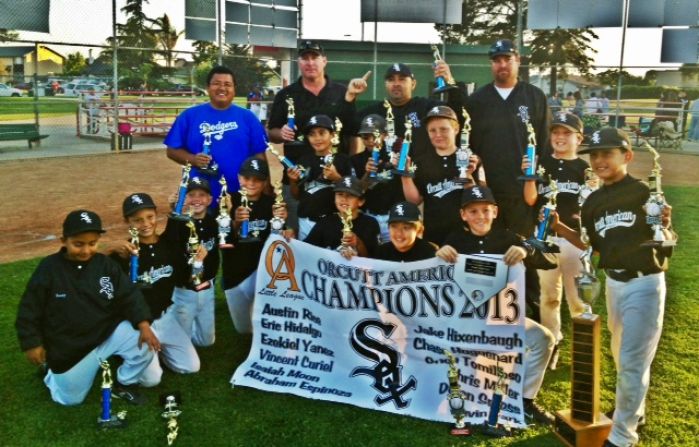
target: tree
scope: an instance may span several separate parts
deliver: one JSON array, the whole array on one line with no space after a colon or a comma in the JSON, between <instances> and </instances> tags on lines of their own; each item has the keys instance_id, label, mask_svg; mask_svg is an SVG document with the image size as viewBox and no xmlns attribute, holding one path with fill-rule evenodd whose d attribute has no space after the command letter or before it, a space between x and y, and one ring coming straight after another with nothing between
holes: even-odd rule
<instances>
[{"instance_id":1,"label":"tree","mask_svg":"<svg viewBox=\"0 0 699 447\"><path fill-rule=\"evenodd\" d=\"M84 71L87 67L87 63L84 56L79 52L78 52L68 54L63 67L63 74L65 75L76 76L84 74Z\"/></svg>"},{"instance_id":2,"label":"tree","mask_svg":"<svg viewBox=\"0 0 699 447\"><path fill-rule=\"evenodd\" d=\"M18 38L18 33L15 32L11 30L4 29L0 29L0 43L6 42L7 41L11 41Z\"/></svg>"},{"instance_id":3,"label":"tree","mask_svg":"<svg viewBox=\"0 0 699 447\"><path fill-rule=\"evenodd\" d=\"M148 19L155 27L152 31L157 41L157 46L163 50L161 53L165 59L166 66L169 70L172 67L173 51L180 37L185 31L178 31L173 27L167 14L164 15L155 19Z\"/></svg>"},{"instance_id":4,"label":"tree","mask_svg":"<svg viewBox=\"0 0 699 447\"><path fill-rule=\"evenodd\" d=\"M516 41L517 19L517 6L520 2L523 9L523 23L526 23L527 2L523 0L464 0L462 11L462 23L454 25L435 25L445 42L466 44L489 45L498 39L508 38ZM530 48L530 64L543 69L550 69L551 77L551 93L555 92L557 77L560 68L567 64L573 65L585 76L593 66L593 59L588 55L597 52L589 44L599 37L589 29L557 29L555 30L525 30L523 37L524 43Z\"/></svg>"},{"instance_id":5,"label":"tree","mask_svg":"<svg viewBox=\"0 0 699 447\"><path fill-rule=\"evenodd\" d=\"M611 69L598 73L596 76L600 83L605 85L616 86L619 78L619 74L621 73L623 85L649 85L649 80L639 76L635 76L624 70L619 71L618 69Z\"/></svg>"},{"instance_id":6,"label":"tree","mask_svg":"<svg viewBox=\"0 0 699 447\"><path fill-rule=\"evenodd\" d=\"M251 56L249 45L237 45L225 44L223 48L223 53L222 64L232 69L235 74L236 90L237 95L244 95L256 84L264 85L268 79L275 75L273 70L264 63ZM194 60L198 67L196 77L196 81L198 85L206 85L206 75L211 67L218 64L218 48L215 44L205 41L195 41L194 46L198 53L194 55Z\"/></svg>"}]
</instances>

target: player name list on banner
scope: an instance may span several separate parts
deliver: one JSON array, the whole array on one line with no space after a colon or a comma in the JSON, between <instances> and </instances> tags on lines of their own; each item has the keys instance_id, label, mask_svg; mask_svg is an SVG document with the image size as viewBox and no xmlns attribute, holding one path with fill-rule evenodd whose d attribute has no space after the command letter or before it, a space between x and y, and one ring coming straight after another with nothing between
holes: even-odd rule
<instances>
[{"instance_id":1,"label":"player name list on banner","mask_svg":"<svg viewBox=\"0 0 699 447\"><path fill-rule=\"evenodd\" d=\"M486 420L500 367L505 376L500 422L523 427L522 395L524 340L523 267L510 268L504 289L485 300L465 284L463 271L474 265L490 265L507 270L499 257L462 259L452 266L436 258L412 263L397 263L359 258L348 261L336 253L293 240L289 241L273 236L265 244L257 273L256 292L253 316L253 341L248 358L235 370L231 384L338 402L431 420L453 422L446 399L448 391L448 361L442 350L448 349L456 356L462 388L466 395L466 422L480 423Z\"/></svg>"}]
</instances>

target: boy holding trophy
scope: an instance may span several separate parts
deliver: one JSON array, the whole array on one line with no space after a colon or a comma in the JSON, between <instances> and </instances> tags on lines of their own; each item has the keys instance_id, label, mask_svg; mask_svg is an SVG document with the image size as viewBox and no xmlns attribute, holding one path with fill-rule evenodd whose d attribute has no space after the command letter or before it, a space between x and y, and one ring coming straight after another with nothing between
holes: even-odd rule
<instances>
[{"instance_id":1,"label":"boy holding trophy","mask_svg":"<svg viewBox=\"0 0 699 447\"><path fill-rule=\"evenodd\" d=\"M63 223L62 247L58 252L43 259L31 277L20 302L15 325L22 350L29 361L45 370L44 383L49 388L52 400L63 405L76 405L83 402L100 367L100 362L113 355L121 356L125 362L117 369L117 382L112 395L136 404L139 400L135 392L129 389L133 385L156 386L161 378L149 368L155 352L160 351L160 343L150 326L150 315L142 294L113 260L97 251L97 246L103 230L100 217L96 213L86 210L76 210L69 213Z\"/></svg>"},{"instance_id":2,"label":"boy holding trophy","mask_svg":"<svg viewBox=\"0 0 699 447\"><path fill-rule=\"evenodd\" d=\"M619 129L607 127L592 133L590 144L578 153L589 153L591 167L604 184L589 196L581 209L582 226L587 230L592 248L599 253L599 268L604 269L606 276L606 297L609 329L611 333L611 348L617 371L616 405L611 433L605 443L606 447L625 447L635 445L638 441L637 429L639 422L645 415L645 400L649 385L650 371L662 330L666 290L664 273L672 252L672 244L678 237L671 229L671 206L664 204L661 210L661 228L667 244L647 245L647 241L653 238L653 227L646 222L647 207L651 194L649 186L630 176L627 171L634 155L628 135ZM555 218L551 228L580 248L585 248L580 234Z\"/></svg>"},{"instance_id":3,"label":"boy holding trophy","mask_svg":"<svg viewBox=\"0 0 699 447\"><path fill-rule=\"evenodd\" d=\"M236 235L244 220L248 222L248 229L257 236L254 241L246 242L242 239L235 240L233 248L222 252L222 274L223 286L229 311L236 329L240 333L252 333L251 314L253 301L255 293L255 283L256 271L264 244L270 232L270 222L275 216L285 221L287 217L286 207L275 207L275 198L265 193L269 176L269 168L265 161L250 157L244 161L239 172L239 183L247 192L247 207L242 207L239 195L233 195L234 225Z\"/></svg>"}]
</instances>

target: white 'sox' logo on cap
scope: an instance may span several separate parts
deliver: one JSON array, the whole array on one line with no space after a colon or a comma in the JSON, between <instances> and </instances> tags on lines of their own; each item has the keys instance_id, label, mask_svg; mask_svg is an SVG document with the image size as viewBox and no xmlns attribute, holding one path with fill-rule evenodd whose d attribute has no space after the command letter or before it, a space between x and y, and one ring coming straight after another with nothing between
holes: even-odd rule
<instances>
[{"instance_id":1,"label":"white 'sox' logo on cap","mask_svg":"<svg viewBox=\"0 0 699 447\"><path fill-rule=\"evenodd\" d=\"M193 183L197 184L201 184L201 181L199 177L194 177L192 180Z\"/></svg>"},{"instance_id":2,"label":"white 'sox' logo on cap","mask_svg":"<svg viewBox=\"0 0 699 447\"><path fill-rule=\"evenodd\" d=\"M365 122L366 122L366 125L371 127L372 126L374 125L373 120L370 116L369 118L367 118Z\"/></svg>"},{"instance_id":3,"label":"white 'sox' logo on cap","mask_svg":"<svg viewBox=\"0 0 699 447\"><path fill-rule=\"evenodd\" d=\"M561 112L558 117L559 121L563 122L567 122L567 117L565 112Z\"/></svg>"},{"instance_id":4,"label":"white 'sox' logo on cap","mask_svg":"<svg viewBox=\"0 0 699 447\"><path fill-rule=\"evenodd\" d=\"M345 179L344 177L344 183L346 187L351 187L351 179L350 177L346 177Z\"/></svg>"},{"instance_id":5,"label":"white 'sox' logo on cap","mask_svg":"<svg viewBox=\"0 0 699 447\"><path fill-rule=\"evenodd\" d=\"M476 197L477 198L483 198L483 194L482 193L478 187L473 187L472 190L472 195Z\"/></svg>"},{"instance_id":6,"label":"white 'sox' logo on cap","mask_svg":"<svg viewBox=\"0 0 699 447\"><path fill-rule=\"evenodd\" d=\"M432 108L431 113L439 113L439 107L436 106Z\"/></svg>"},{"instance_id":7,"label":"white 'sox' logo on cap","mask_svg":"<svg viewBox=\"0 0 699 447\"><path fill-rule=\"evenodd\" d=\"M404 214L404 209L402 204L400 204L395 207L395 209L396 213L401 216L405 215Z\"/></svg>"},{"instance_id":8,"label":"white 'sox' logo on cap","mask_svg":"<svg viewBox=\"0 0 699 447\"><path fill-rule=\"evenodd\" d=\"M86 223L92 223L92 220L87 212L83 212L79 215L81 216L81 220L85 222Z\"/></svg>"},{"instance_id":9,"label":"white 'sox' logo on cap","mask_svg":"<svg viewBox=\"0 0 699 447\"><path fill-rule=\"evenodd\" d=\"M137 195L133 195L131 198L132 203L139 204L143 204L143 201L141 197Z\"/></svg>"},{"instance_id":10,"label":"white 'sox' logo on cap","mask_svg":"<svg viewBox=\"0 0 699 447\"><path fill-rule=\"evenodd\" d=\"M259 171L260 169L258 162L258 160L253 159L250 163L253 169Z\"/></svg>"},{"instance_id":11,"label":"white 'sox' logo on cap","mask_svg":"<svg viewBox=\"0 0 699 447\"><path fill-rule=\"evenodd\" d=\"M309 123L312 124L317 124L317 120L316 116L314 116L310 119Z\"/></svg>"},{"instance_id":12,"label":"white 'sox' logo on cap","mask_svg":"<svg viewBox=\"0 0 699 447\"><path fill-rule=\"evenodd\" d=\"M393 66L393 70L396 71L400 72L401 71L400 67L398 63L395 63Z\"/></svg>"},{"instance_id":13,"label":"white 'sox' logo on cap","mask_svg":"<svg viewBox=\"0 0 699 447\"><path fill-rule=\"evenodd\" d=\"M596 144L599 144L601 140L600 133L599 131L595 131L592 135L591 137L591 141Z\"/></svg>"}]
</instances>

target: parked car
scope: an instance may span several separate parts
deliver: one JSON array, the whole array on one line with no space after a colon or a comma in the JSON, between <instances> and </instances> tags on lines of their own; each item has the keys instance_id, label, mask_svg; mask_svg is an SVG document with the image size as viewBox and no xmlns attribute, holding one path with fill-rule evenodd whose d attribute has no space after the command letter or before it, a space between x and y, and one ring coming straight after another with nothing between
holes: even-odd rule
<instances>
[{"instance_id":1,"label":"parked car","mask_svg":"<svg viewBox=\"0 0 699 447\"><path fill-rule=\"evenodd\" d=\"M10 87L5 84L0 83L0 97L19 97L23 94L22 90L12 87Z\"/></svg>"},{"instance_id":2,"label":"parked car","mask_svg":"<svg viewBox=\"0 0 699 447\"><path fill-rule=\"evenodd\" d=\"M101 85L86 83L77 83L71 82L63 85L64 96L73 97L78 97L85 94L92 88L97 93L104 91L104 87Z\"/></svg>"}]
</instances>

